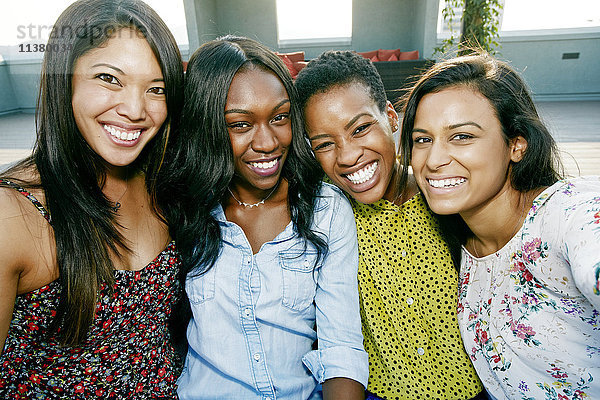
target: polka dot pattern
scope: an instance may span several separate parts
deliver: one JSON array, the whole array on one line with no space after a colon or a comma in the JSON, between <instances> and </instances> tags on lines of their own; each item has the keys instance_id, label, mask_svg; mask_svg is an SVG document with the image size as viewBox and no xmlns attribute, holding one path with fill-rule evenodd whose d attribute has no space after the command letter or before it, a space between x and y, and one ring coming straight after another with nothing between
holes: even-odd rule
<instances>
[{"instance_id":1,"label":"polka dot pattern","mask_svg":"<svg viewBox=\"0 0 600 400\"><path fill-rule=\"evenodd\" d=\"M387 400L436 399L471 399L483 389L462 344L456 317L458 275L447 248L440 235L435 220L426 206L422 195L418 194L400 207L384 200L368 205L351 200L357 224L360 260L358 276L365 348L369 355L370 373L368 390Z\"/></svg>"}]
</instances>

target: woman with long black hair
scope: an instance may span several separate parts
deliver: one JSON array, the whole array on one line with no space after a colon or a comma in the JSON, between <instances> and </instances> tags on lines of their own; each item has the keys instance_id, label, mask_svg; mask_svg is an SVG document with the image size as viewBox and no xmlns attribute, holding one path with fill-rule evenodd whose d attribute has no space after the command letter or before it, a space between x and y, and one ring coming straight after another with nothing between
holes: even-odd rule
<instances>
[{"instance_id":1,"label":"woman with long black hair","mask_svg":"<svg viewBox=\"0 0 600 400\"><path fill-rule=\"evenodd\" d=\"M183 69L178 48L166 25L150 7L138 0L80 0L67 8L54 25L43 61L37 112L37 139L33 154L0 175L0 392L2 398L176 398L175 385L179 369L167 326L172 304L178 299L177 274L180 262L157 202L157 178L182 98Z\"/></svg>"},{"instance_id":2,"label":"woman with long black hair","mask_svg":"<svg viewBox=\"0 0 600 400\"><path fill-rule=\"evenodd\" d=\"M507 64L483 53L451 59L435 64L418 80L406 98L401 138L404 166L411 164L416 181L433 212L440 215L444 230L460 263L460 280L458 296L458 321L464 345L483 384L493 399L572 399L595 398L600 394L600 336L598 332L600 323L600 180L596 177L562 178L556 143L540 119L526 84L516 71Z\"/></svg>"},{"instance_id":3,"label":"woman with long black hair","mask_svg":"<svg viewBox=\"0 0 600 400\"><path fill-rule=\"evenodd\" d=\"M289 72L277 56L261 44L246 38L226 37L204 44L190 59L186 75L185 104L182 116L180 155L172 163L173 171L180 176L172 182L188 177L186 186L171 198L176 203L167 208L173 215L172 232L181 250L187 276L185 284L191 307L192 318L187 328L188 349L184 372L179 382L179 394L182 399L221 399L258 398L299 399L320 398L322 385L324 398L363 399L368 372L367 357L362 345L356 276L358 260L355 225L349 203L337 189L321 182L322 174L303 136L296 94Z\"/></svg>"}]
</instances>

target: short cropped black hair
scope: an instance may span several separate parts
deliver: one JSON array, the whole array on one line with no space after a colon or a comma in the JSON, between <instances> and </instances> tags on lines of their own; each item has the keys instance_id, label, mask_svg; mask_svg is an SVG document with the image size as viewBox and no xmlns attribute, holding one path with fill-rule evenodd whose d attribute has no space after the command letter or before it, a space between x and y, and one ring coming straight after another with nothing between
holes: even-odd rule
<instances>
[{"instance_id":1,"label":"short cropped black hair","mask_svg":"<svg viewBox=\"0 0 600 400\"><path fill-rule=\"evenodd\" d=\"M351 83L362 83L369 91L370 95L377 105L381 113L385 111L387 99L381 77L371 61L352 51L326 51L317 58L309 62L307 66L300 71L295 82L300 100L300 106L302 110L313 95L326 92L335 86L342 86Z\"/></svg>"}]
</instances>

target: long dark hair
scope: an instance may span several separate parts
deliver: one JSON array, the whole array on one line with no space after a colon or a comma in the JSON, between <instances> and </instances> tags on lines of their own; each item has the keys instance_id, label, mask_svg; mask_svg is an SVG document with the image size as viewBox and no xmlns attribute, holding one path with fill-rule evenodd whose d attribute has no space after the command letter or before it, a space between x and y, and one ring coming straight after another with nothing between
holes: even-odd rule
<instances>
[{"instance_id":1,"label":"long dark hair","mask_svg":"<svg viewBox=\"0 0 600 400\"><path fill-rule=\"evenodd\" d=\"M262 44L247 38L231 36L226 36L203 44L190 58L186 72L185 100L178 142L171 148L178 153L169 158L173 161L164 170L170 177L161 181L179 185L172 187L169 206L165 208L172 235L176 241L183 260L182 279L189 273L203 273L213 266L221 250L221 233L218 223L211 213L220 203L234 174L233 154L224 115L227 96L233 76L242 68L252 65L274 73L284 85L291 102L292 143L281 175L289 182L288 201L291 217L296 234L314 244L321 258L326 252L327 246L325 241L311 230L314 208L323 175L319 166L311 155L310 147L303 137L301 117L295 89L289 71L277 56Z\"/></svg>"},{"instance_id":2,"label":"long dark hair","mask_svg":"<svg viewBox=\"0 0 600 400\"><path fill-rule=\"evenodd\" d=\"M515 70L505 63L498 60L483 52L470 55L454 58L435 64L423 74L399 105L404 112L401 135L401 152L404 172L400 178L401 188L405 187L408 178L407 173L412 151L412 133L417 108L422 98L429 93L435 93L450 87L463 86L475 90L486 98L492 106L501 125L504 138L507 144L511 139L521 136L527 141L527 148L521 162L511 162L510 181L513 188L521 193L552 185L562 177L562 169L556 143L538 115L527 85ZM445 235L452 249L455 260L460 259L460 247L472 233L459 215L449 215L440 218Z\"/></svg>"},{"instance_id":3,"label":"long dark hair","mask_svg":"<svg viewBox=\"0 0 600 400\"><path fill-rule=\"evenodd\" d=\"M57 334L61 343L71 345L79 344L85 336L93 320L100 285L105 283L110 289L114 280L114 267L109 255L129 251L124 238L119 234L109 200L102 192L106 171L101 159L84 140L76 124L71 103L73 70L76 60L89 51L102 45L123 28L132 28L146 39L160 66L165 82L168 116L155 138L147 145L132 167L145 172L146 184L154 210L159 216L156 189L156 177L161 167L166 147L182 102L183 67L176 43L168 28L154 10L140 0L80 0L69 6L60 16L53 27L44 57L36 113L37 139L32 156L22 161L5 172L2 176L9 177L34 166L39 174L39 181L20 181L24 186L43 189L45 197L45 205L50 213L55 240L61 295L56 316L49 331Z\"/></svg>"}]
</instances>

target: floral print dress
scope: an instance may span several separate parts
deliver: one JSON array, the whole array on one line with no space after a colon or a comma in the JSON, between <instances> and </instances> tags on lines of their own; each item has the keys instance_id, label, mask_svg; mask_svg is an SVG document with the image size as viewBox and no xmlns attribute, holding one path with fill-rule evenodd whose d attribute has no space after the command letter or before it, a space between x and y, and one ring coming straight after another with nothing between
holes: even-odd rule
<instances>
[{"instance_id":1,"label":"floral print dress","mask_svg":"<svg viewBox=\"0 0 600 400\"><path fill-rule=\"evenodd\" d=\"M497 399L562 400L600 399L600 181L597 176L560 181L543 191L535 200L519 232L499 252L477 259L463 247L458 306L459 325L466 350L488 392Z\"/></svg>"},{"instance_id":2,"label":"floral print dress","mask_svg":"<svg viewBox=\"0 0 600 400\"><path fill-rule=\"evenodd\" d=\"M180 294L180 285L176 278L181 262L173 241L152 261L140 271L115 270L112 294L107 285L101 284L95 318L86 337L79 346L61 346L55 337L48 335L49 327L56 312L61 292L61 284L57 281L16 297L13 314L4 348L0 358L0 399L177 399L176 384L182 365L171 343L167 322L173 306ZM0 179L0 186L8 186L17 190L31 201L49 222L51 217L33 195L9 181Z\"/></svg>"}]
</instances>

